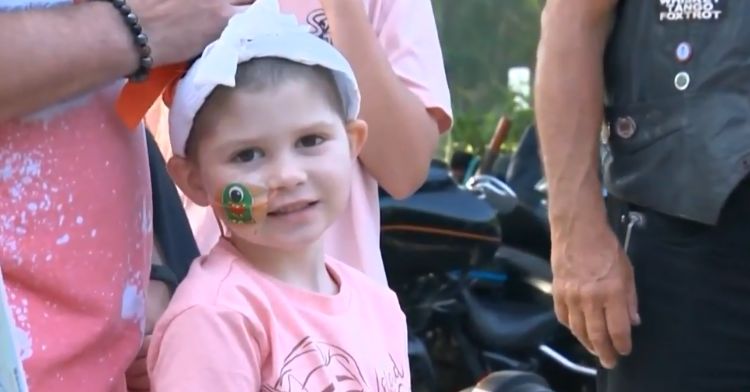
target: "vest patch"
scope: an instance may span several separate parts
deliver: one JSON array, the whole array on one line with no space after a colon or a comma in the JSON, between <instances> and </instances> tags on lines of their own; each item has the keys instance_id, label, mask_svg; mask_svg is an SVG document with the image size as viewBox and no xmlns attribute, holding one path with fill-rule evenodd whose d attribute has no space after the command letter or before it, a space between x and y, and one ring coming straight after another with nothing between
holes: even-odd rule
<instances>
[{"instance_id":1,"label":"vest patch","mask_svg":"<svg viewBox=\"0 0 750 392\"><path fill-rule=\"evenodd\" d=\"M658 0L658 17L660 23L675 22L704 21L717 21L723 18L726 13L727 0Z\"/></svg>"}]
</instances>

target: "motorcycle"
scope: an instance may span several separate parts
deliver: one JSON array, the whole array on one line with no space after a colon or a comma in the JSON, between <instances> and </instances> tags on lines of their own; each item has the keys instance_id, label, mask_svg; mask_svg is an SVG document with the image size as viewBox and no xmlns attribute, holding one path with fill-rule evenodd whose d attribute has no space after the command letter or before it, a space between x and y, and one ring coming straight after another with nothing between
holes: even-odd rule
<instances>
[{"instance_id":1,"label":"motorcycle","mask_svg":"<svg viewBox=\"0 0 750 392\"><path fill-rule=\"evenodd\" d=\"M464 186L457 184L445 163L434 161L424 185L411 197L404 200L394 200L381 192L381 247L390 286L397 294L406 315L410 333L409 342L411 372L414 392L456 392L474 384L497 371L520 371L540 375L555 392L594 392L594 360L556 320L550 295L551 275L547 249L537 249L533 243L515 247L505 242L506 234L514 230L507 217L520 217L527 213L512 188L494 176L480 173L470 178Z\"/></svg>"}]
</instances>

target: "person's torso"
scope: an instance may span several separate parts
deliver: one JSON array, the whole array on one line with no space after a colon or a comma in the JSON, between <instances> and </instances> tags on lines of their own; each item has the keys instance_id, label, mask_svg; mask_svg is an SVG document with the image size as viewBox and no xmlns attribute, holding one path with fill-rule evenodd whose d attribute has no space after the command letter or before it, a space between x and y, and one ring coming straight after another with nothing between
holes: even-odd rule
<instances>
[{"instance_id":1,"label":"person's torso","mask_svg":"<svg viewBox=\"0 0 750 392\"><path fill-rule=\"evenodd\" d=\"M113 101L120 87L114 85L67 101L20 119L0 123L0 263L6 283L19 349L28 378L30 391L125 391L124 372L139 348L144 324L144 294L150 258L151 204L148 167L144 133L124 129L113 110ZM0 10L22 7L68 5L66 1L34 1L0 0Z\"/></svg>"},{"instance_id":2,"label":"person's torso","mask_svg":"<svg viewBox=\"0 0 750 392\"><path fill-rule=\"evenodd\" d=\"M706 223L715 222L725 200L739 181L750 172L750 43L750 2L739 0L619 0L615 24L609 40L605 58L606 114L607 127L603 133L603 139L609 150L605 163L605 179L608 191L618 197L668 214Z\"/></svg>"},{"instance_id":3,"label":"person's torso","mask_svg":"<svg viewBox=\"0 0 750 392\"><path fill-rule=\"evenodd\" d=\"M221 240L213 251L194 263L186 279L177 290L174 299L157 328L156 345L162 339L163 327L168 325L170 318L197 304L207 304L221 310L230 309L243 315L249 327L246 334L258 344L262 390L296 392L312 390L357 390L394 392L410 390L406 321L395 294L387 288L373 281L357 270L331 258L326 262L340 285L340 292L334 295L317 294L283 283L257 271L237 255L227 241ZM159 360L169 361L167 357Z\"/></svg>"}]
</instances>

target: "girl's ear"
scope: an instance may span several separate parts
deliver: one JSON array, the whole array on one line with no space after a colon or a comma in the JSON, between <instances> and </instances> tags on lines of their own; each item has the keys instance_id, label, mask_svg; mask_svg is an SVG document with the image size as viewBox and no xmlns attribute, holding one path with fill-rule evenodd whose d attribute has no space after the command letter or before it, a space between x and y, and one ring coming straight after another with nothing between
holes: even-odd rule
<instances>
[{"instance_id":1,"label":"girl's ear","mask_svg":"<svg viewBox=\"0 0 750 392\"><path fill-rule=\"evenodd\" d=\"M349 122L346 125L346 130L349 142L350 152L353 159L357 159L367 139L368 127L365 121L357 119Z\"/></svg>"},{"instance_id":2,"label":"girl's ear","mask_svg":"<svg viewBox=\"0 0 750 392\"><path fill-rule=\"evenodd\" d=\"M178 156L172 156L167 164L167 170L174 182L179 188L190 200L199 205L205 207L210 205L211 200L202 183L198 165L186 158Z\"/></svg>"}]
</instances>

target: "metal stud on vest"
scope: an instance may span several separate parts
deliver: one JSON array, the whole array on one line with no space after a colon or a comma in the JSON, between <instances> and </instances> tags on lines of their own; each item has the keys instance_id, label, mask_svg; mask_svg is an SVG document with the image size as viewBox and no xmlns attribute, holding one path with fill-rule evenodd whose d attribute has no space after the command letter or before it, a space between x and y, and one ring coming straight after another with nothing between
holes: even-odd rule
<instances>
[{"instance_id":1,"label":"metal stud on vest","mask_svg":"<svg viewBox=\"0 0 750 392\"><path fill-rule=\"evenodd\" d=\"M632 117L626 116L628 117L622 117L617 119L615 127L617 135L621 138L625 139L629 139L635 134L637 125Z\"/></svg>"},{"instance_id":2,"label":"metal stud on vest","mask_svg":"<svg viewBox=\"0 0 750 392\"><path fill-rule=\"evenodd\" d=\"M690 83L690 75L686 72L683 71L676 74L674 80L674 84L677 89L677 90L682 91L686 90L689 87Z\"/></svg>"}]
</instances>

